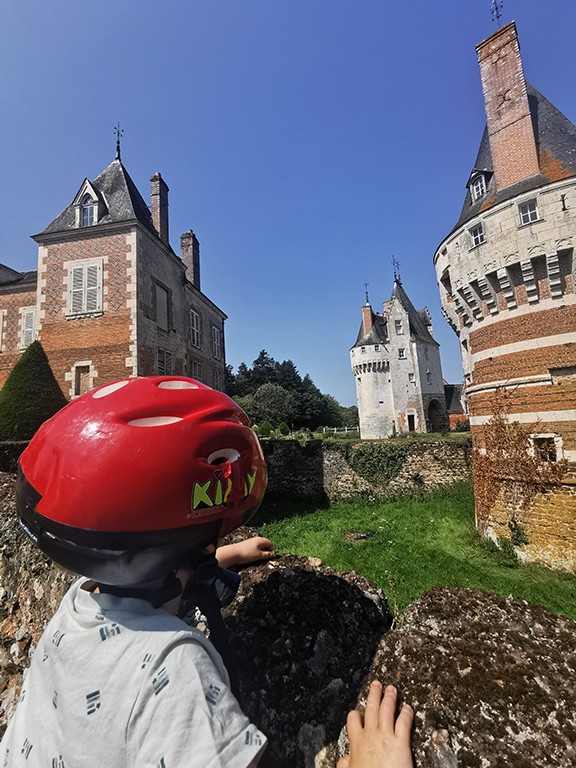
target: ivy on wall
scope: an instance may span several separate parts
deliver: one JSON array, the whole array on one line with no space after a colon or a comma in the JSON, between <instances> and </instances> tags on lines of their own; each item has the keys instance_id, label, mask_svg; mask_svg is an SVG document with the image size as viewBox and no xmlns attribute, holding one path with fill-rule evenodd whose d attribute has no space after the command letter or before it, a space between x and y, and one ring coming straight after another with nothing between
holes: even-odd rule
<instances>
[{"instance_id":1,"label":"ivy on wall","mask_svg":"<svg viewBox=\"0 0 576 768\"><path fill-rule=\"evenodd\" d=\"M347 460L352 469L367 481L384 484L389 482L399 474L408 456L408 446L392 443L364 442L347 446Z\"/></svg>"}]
</instances>

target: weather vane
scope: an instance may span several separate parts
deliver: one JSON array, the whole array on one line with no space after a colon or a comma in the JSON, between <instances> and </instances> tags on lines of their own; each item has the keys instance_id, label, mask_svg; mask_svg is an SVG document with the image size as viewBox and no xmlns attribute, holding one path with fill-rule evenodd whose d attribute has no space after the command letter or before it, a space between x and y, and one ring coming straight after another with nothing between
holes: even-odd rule
<instances>
[{"instance_id":1,"label":"weather vane","mask_svg":"<svg viewBox=\"0 0 576 768\"><path fill-rule=\"evenodd\" d=\"M120 127L120 123L118 122L114 129L116 137L116 159L119 160L121 159L120 146L120 141L125 131Z\"/></svg>"},{"instance_id":2,"label":"weather vane","mask_svg":"<svg viewBox=\"0 0 576 768\"><path fill-rule=\"evenodd\" d=\"M400 263L393 255L392 259L392 263L394 270L394 280L400 282L401 282L400 271Z\"/></svg>"},{"instance_id":3,"label":"weather vane","mask_svg":"<svg viewBox=\"0 0 576 768\"><path fill-rule=\"evenodd\" d=\"M497 21L499 27L501 26L500 17L501 19L503 4L503 0L491 0L491 12L493 20Z\"/></svg>"},{"instance_id":4,"label":"weather vane","mask_svg":"<svg viewBox=\"0 0 576 768\"><path fill-rule=\"evenodd\" d=\"M366 304L367 305L369 304L368 291L368 286L369 284L366 280L364 283L365 290Z\"/></svg>"}]
</instances>

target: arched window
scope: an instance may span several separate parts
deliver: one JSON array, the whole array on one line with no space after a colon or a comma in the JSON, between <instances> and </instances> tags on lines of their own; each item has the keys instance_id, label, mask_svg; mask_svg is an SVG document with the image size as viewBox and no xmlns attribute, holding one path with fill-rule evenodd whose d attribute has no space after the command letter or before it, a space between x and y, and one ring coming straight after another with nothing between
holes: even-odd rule
<instances>
[{"instance_id":1,"label":"arched window","mask_svg":"<svg viewBox=\"0 0 576 768\"><path fill-rule=\"evenodd\" d=\"M81 226L90 226L94 224L94 202L92 197L88 194L82 199L81 210Z\"/></svg>"}]
</instances>

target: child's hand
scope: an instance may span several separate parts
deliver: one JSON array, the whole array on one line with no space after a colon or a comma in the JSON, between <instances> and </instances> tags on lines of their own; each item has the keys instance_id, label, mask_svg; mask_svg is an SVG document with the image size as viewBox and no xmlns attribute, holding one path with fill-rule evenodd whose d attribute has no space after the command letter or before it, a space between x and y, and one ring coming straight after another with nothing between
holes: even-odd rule
<instances>
[{"instance_id":1,"label":"child's hand","mask_svg":"<svg viewBox=\"0 0 576 768\"><path fill-rule=\"evenodd\" d=\"M350 754L340 759L337 764L337 768L413 768L413 763L410 748L410 735L413 718L413 710L409 705L404 704L396 721L394 717L398 690L393 686L388 686L382 699L382 684L378 681L373 681L370 686L364 716L357 709L349 713L347 720L347 727L350 746Z\"/></svg>"},{"instance_id":2,"label":"child's hand","mask_svg":"<svg viewBox=\"0 0 576 768\"><path fill-rule=\"evenodd\" d=\"M232 544L219 547L216 552L216 557L220 565L225 568L235 565L244 565L250 563L270 560L274 555L274 547L271 541L264 537L257 536Z\"/></svg>"}]
</instances>

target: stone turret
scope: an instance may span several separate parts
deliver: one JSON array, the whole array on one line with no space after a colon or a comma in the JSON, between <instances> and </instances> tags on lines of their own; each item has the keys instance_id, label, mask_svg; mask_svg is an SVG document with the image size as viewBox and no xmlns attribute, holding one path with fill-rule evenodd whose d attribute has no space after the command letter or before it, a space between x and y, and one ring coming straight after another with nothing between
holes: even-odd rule
<instances>
[{"instance_id":1,"label":"stone turret","mask_svg":"<svg viewBox=\"0 0 576 768\"><path fill-rule=\"evenodd\" d=\"M391 299L383 303L383 313L375 313L367 300L362 309L362 321L356 341L350 352L351 363L356 382L361 438L366 439L382 439L396 433L439 431L447 424L446 405L438 345L431 335L431 321L427 310L417 311L406 294L399 278L395 278Z\"/></svg>"}]
</instances>

